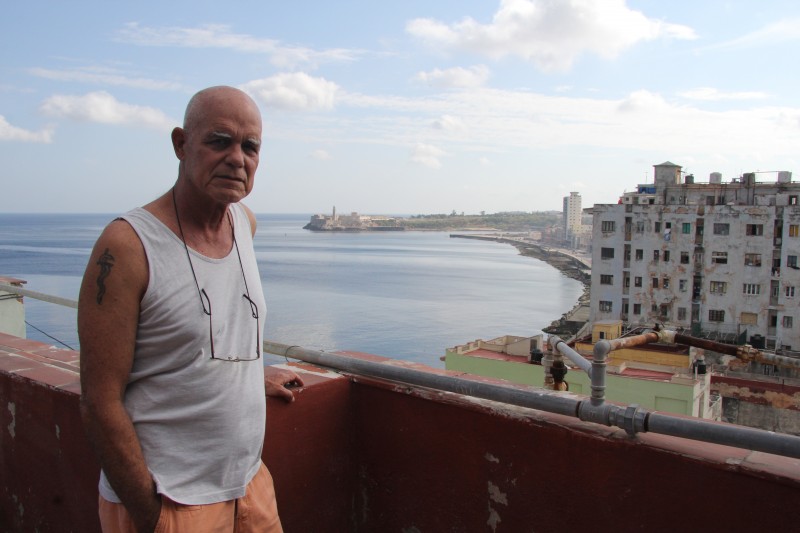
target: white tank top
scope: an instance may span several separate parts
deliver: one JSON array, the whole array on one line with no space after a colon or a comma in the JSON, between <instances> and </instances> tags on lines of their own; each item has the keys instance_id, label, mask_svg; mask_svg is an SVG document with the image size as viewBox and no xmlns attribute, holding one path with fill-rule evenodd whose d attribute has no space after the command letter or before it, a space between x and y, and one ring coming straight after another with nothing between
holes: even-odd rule
<instances>
[{"instance_id":1,"label":"white tank top","mask_svg":"<svg viewBox=\"0 0 800 533\"><path fill-rule=\"evenodd\" d=\"M146 462L160 493L179 503L194 505L212 503L243 497L246 486L259 469L265 429L265 394L263 360L232 362L212 359L209 318L204 312L183 243L174 233L148 211L138 207L121 217L133 227L143 244L149 268L149 284L142 299L133 365L123 401L142 445ZM211 303L214 350L216 357L236 356L250 358L261 352L256 335L263 330L266 307L254 252L250 225L245 210L236 203L230 206L242 267L235 246L225 258L208 258L189 248L199 287L205 290ZM120 502L102 472L98 491L108 501ZM242 270L252 299L258 307L259 320L253 319L250 303L244 298L245 288Z\"/></svg>"}]
</instances>

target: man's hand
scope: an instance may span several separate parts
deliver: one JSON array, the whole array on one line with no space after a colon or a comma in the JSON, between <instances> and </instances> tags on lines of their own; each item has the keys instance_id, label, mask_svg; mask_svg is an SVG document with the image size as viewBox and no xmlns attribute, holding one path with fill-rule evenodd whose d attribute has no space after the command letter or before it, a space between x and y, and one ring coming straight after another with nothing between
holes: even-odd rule
<instances>
[{"instance_id":1,"label":"man's hand","mask_svg":"<svg viewBox=\"0 0 800 533\"><path fill-rule=\"evenodd\" d=\"M293 402L295 398L290 388L304 385L302 378L292 371L287 369L279 369L272 367L265 368L265 387L267 396L280 397L289 402Z\"/></svg>"}]
</instances>

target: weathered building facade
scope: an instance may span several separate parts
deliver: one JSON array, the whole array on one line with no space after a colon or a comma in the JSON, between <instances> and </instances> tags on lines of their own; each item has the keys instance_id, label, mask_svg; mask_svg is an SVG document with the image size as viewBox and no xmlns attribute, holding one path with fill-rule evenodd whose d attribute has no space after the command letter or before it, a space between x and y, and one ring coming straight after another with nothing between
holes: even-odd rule
<instances>
[{"instance_id":1,"label":"weathered building facade","mask_svg":"<svg viewBox=\"0 0 800 533\"><path fill-rule=\"evenodd\" d=\"M708 183L696 183L693 176L683 174L679 165L668 162L654 166L654 183L639 185L635 192L626 193L618 204L593 206L591 320L621 319L629 324L650 324L658 322L688 330L694 335L714 337L724 341L745 341L761 348L800 351L800 272L798 262L800 254L800 183L792 183L790 172L771 173L771 181L756 181L767 174L749 173L724 184L720 173L711 173Z\"/></svg>"}]
</instances>

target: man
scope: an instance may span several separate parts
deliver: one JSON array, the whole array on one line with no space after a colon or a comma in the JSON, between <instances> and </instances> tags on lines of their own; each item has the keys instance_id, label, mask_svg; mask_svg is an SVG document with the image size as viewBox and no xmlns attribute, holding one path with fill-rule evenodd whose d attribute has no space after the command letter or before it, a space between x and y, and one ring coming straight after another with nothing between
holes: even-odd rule
<instances>
[{"instance_id":1,"label":"man","mask_svg":"<svg viewBox=\"0 0 800 533\"><path fill-rule=\"evenodd\" d=\"M266 309L252 243L257 223L252 212L239 202L252 191L261 143L261 115L255 103L244 93L231 87L213 87L196 93L187 106L183 127L172 130L172 144L179 163L178 177L172 189L143 208L136 208L107 226L95 245L80 290L78 324L81 349L81 410L86 430L101 463L100 516L104 531L150 532L155 531L281 531L271 478L260 459L264 436L265 393L293 401L293 394L284 385L303 382L291 371L278 372L265 382L260 343Z\"/></svg>"}]
</instances>

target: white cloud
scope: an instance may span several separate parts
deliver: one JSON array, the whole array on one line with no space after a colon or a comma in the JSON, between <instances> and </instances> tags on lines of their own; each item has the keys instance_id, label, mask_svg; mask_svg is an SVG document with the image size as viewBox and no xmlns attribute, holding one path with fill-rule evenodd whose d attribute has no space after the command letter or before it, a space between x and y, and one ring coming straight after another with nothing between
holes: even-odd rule
<instances>
[{"instance_id":1,"label":"white cloud","mask_svg":"<svg viewBox=\"0 0 800 533\"><path fill-rule=\"evenodd\" d=\"M432 145L422 143L418 143L414 148L412 152L411 159L414 162L430 168L437 169L441 167L441 163L440 158L448 154L444 151Z\"/></svg>"},{"instance_id":2,"label":"white cloud","mask_svg":"<svg viewBox=\"0 0 800 533\"><path fill-rule=\"evenodd\" d=\"M632 93L619 104L618 109L623 112L639 112L641 111L648 112L664 108L668 105L661 95L645 90L639 90Z\"/></svg>"},{"instance_id":3,"label":"white cloud","mask_svg":"<svg viewBox=\"0 0 800 533\"><path fill-rule=\"evenodd\" d=\"M282 45L279 40L261 38L246 34L233 33L228 25L203 25L196 27L151 27L141 26L137 23L128 23L117 33L119 41L145 46L166 46L190 48L214 48L229 49L241 52L265 54L270 56L273 65L283 68L288 68L302 64L315 66L319 63L353 61L363 53L357 50L338 48L326 50L316 50L305 47Z\"/></svg>"},{"instance_id":4,"label":"white cloud","mask_svg":"<svg viewBox=\"0 0 800 533\"><path fill-rule=\"evenodd\" d=\"M318 150L313 151L311 155L314 159L321 160L329 160L331 157L329 153L325 150L321 149L316 149Z\"/></svg>"},{"instance_id":5,"label":"white cloud","mask_svg":"<svg viewBox=\"0 0 800 533\"><path fill-rule=\"evenodd\" d=\"M479 164L483 166L489 166L490 164L490 160L486 157L485 156L479 158Z\"/></svg>"},{"instance_id":6,"label":"white cloud","mask_svg":"<svg viewBox=\"0 0 800 533\"><path fill-rule=\"evenodd\" d=\"M742 100L765 99L769 97L768 93L758 92L722 92L715 88L705 87L700 87L679 93L679 96L688 99L709 101L728 100Z\"/></svg>"},{"instance_id":7,"label":"white cloud","mask_svg":"<svg viewBox=\"0 0 800 533\"><path fill-rule=\"evenodd\" d=\"M339 89L338 85L323 78L316 78L304 73L283 73L263 79L251 81L239 87L265 105L268 109L301 110L328 110L334 107L336 95Z\"/></svg>"},{"instance_id":8,"label":"white cloud","mask_svg":"<svg viewBox=\"0 0 800 533\"><path fill-rule=\"evenodd\" d=\"M48 98L41 104L40 108L42 112L50 116L68 118L73 120L109 124L129 124L140 125L160 130L170 130L177 122L167 117L164 113L157 109L149 107L127 104L120 102L107 92L97 91L81 96L55 95Z\"/></svg>"},{"instance_id":9,"label":"white cloud","mask_svg":"<svg viewBox=\"0 0 800 533\"><path fill-rule=\"evenodd\" d=\"M459 118L449 115L442 115L441 117L433 121L431 125L434 129L445 130L458 130L464 128L464 123Z\"/></svg>"},{"instance_id":10,"label":"white cloud","mask_svg":"<svg viewBox=\"0 0 800 533\"><path fill-rule=\"evenodd\" d=\"M4 116L0 115L0 141L17 141L41 143L51 143L53 135L53 128L49 127L37 132L27 130L13 126L6 120Z\"/></svg>"},{"instance_id":11,"label":"white cloud","mask_svg":"<svg viewBox=\"0 0 800 533\"><path fill-rule=\"evenodd\" d=\"M444 88L465 88L478 87L484 85L488 79L489 75L489 69L483 65L478 65L467 68L457 67L443 70L437 69L427 72L419 72L414 76L414 80L428 85L433 87Z\"/></svg>"},{"instance_id":12,"label":"white cloud","mask_svg":"<svg viewBox=\"0 0 800 533\"><path fill-rule=\"evenodd\" d=\"M469 17L450 25L431 19L414 19L407 24L406 29L411 35L434 46L480 54L496 59L508 56L517 56L532 62L545 71L566 71L582 53L593 53L604 58L613 58L627 48L639 42L659 38L693 39L696 35L690 27L650 19L640 12L628 8L623 0L571 0L557 1L535 0L502 0L490 24L482 24Z\"/></svg>"},{"instance_id":13,"label":"white cloud","mask_svg":"<svg viewBox=\"0 0 800 533\"><path fill-rule=\"evenodd\" d=\"M114 70L103 67L85 67L76 69L58 70L39 68L31 68L27 71L35 76L47 79L61 81L72 81L130 87L154 90L177 90L181 88L180 84L173 82L126 76Z\"/></svg>"},{"instance_id":14,"label":"white cloud","mask_svg":"<svg viewBox=\"0 0 800 533\"><path fill-rule=\"evenodd\" d=\"M788 42L800 40L800 18L788 18L769 25L730 41L710 46L711 49L740 49L775 45Z\"/></svg>"},{"instance_id":15,"label":"white cloud","mask_svg":"<svg viewBox=\"0 0 800 533\"><path fill-rule=\"evenodd\" d=\"M522 150L552 150L557 147L608 150L632 150L662 154L659 158L673 160L672 154L706 159L708 154L731 153L743 160L758 157L766 161L775 158L793 157L800 142L800 107L759 107L709 110L691 106L684 100L671 101L655 91L639 90L619 99L547 95L533 92L481 88L474 90L415 98L342 95L340 106L352 106L370 110L359 119L343 122L340 117L327 117L325 125L316 124L306 135L314 141L323 142L331 135L344 142L358 142L413 146L419 140L423 125L444 124L442 116L456 117L465 127L446 130L448 156L467 150L505 154ZM428 161L434 166L440 163L440 154L431 154L420 147L415 153L417 162ZM493 161L501 161L499 154ZM293 130L292 135L302 135Z\"/></svg>"}]
</instances>

